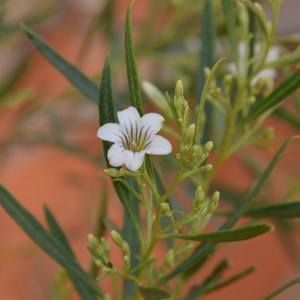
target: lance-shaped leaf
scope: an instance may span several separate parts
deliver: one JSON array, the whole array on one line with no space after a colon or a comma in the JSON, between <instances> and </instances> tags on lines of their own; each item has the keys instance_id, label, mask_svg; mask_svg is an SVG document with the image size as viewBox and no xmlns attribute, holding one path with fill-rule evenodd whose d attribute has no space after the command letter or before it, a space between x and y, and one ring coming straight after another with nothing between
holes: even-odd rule
<instances>
[{"instance_id":1,"label":"lance-shaped leaf","mask_svg":"<svg viewBox=\"0 0 300 300\"><path fill-rule=\"evenodd\" d=\"M263 207L250 209L245 213L245 217L246 216L254 218L276 218L280 219L295 218L299 218L300 216L300 201L293 201L293 202L277 204L269 205Z\"/></svg>"},{"instance_id":2,"label":"lance-shaped leaf","mask_svg":"<svg viewBox=\"0 0 300 300\"><path fill-rule=\"evenodd\" d=\"M284 291L285 290L294 285L300 283L300 278L295 278L297 279L294 279L290 281L277 290L271 294L263 298L262 300L269 300L273 298Z\"/></svg>"},{"instance_id":3,"label":"lance-shaped leaf","mask_svg":"<svg viewBox=\"0 0 300 300\"><path fill-rule=\"evenodd\" d=\"M74 87L75 87L84 95L89 99L96 103L98 102L98 89L96 84L85 75L75 66L67 61L48 44L45 41L23 24L21 24L21 28L22 28L33 43L40 51L42 55L72 83Z\"/></svg>"},{"instance_id":4,"label":"lance-shaped leaf","mask_svg":"<svg viewBox=\"0 0 300 300\"><path fill-rule=\"evenodd\" d=\"M257 102L257 103L253 108L247 117L242 120L241 123L242 125L247 123L258 117L270 109L274 108L289 95L295 91L300 85L300 70L299 70L287 79L268 96L267 97L267 98Z\"/></svg>"},{"instance_id":5,"label":"lance-shaped leaf","mask_svg":"<svg viewBox=\"0 0 300 300\"><path fill-rule=\"evenodd\" d=\"M195 287L184 300L195 300L199 299L202 295L205 295L209 293L224 287L239 280L252 273L256 269L252 266L227 279L222 281L221 282L216 280L207 282L200 286L199 287Z\"/></svg>"},{"instance_id":6,"label":"lance-shaped leaf","mask_svg":"<svg viewBox=\"0 0 300 300\"><path fill-rule=\"evenodd\" d=\"M275 166L278 161L284 150L290 142L299 137L295 136L290 138L285 141L271 161L254 186L242 201L241 205L237 210L230 218L220 230L229 229L233 227L233 226L239 219L247 210L251 204L270 175ZM180 264L171 272L165 276L160 279L158 283L159 285L163 284L167 282L171 279L179 274L183 273L187 274L191 269L195 270L194 268L204 262L211 253L214 252L216 243L203 243L186 259Z\"/></svg>"},{"instance_id":7,"label":"lance-shaped leaf","mask_svg":"<svg viewBox=\"0 0 300 300\"><path fill-rule=\"evenodd\" d=\"M73 282L82 299L89 300L96 300L98 296L103 296L103 292L98 286L80 266L74 258L64 246L38 222L38 220L17 201L4 187L0 185L0 204L14 220L27 234L30 238L50 256L63 267L67 270L70 278Z\"/></svg>"},{"instance_id":8,"label":"lance-shaped leaf","mask_svg":"<svg viewBox=\"0 0 300 300\"><path fill-rule=\"evenodd\" d=\"M69 254L75 258L74 252L73 251L65 234L59 225L54 216L47 206L45 206L45 215L47 220L48 226L49 224L51 234L54 236L69 253Z\"/></svg>"},{"instance_id":9,"label":"lance-shaped leaf","mask_svg":"<svg viewBox=\"0 0 300 300\"><path fill-rule=\"evenodd\" d=\"M161 237L164 238L174 238L194 241L198 241L216 243L222 243L240 241L250 239L268 232L273 230L273 226L269 224L254 224L233 229L221 230L209 233L204 233L192 235L188 234L168 234Z\"/></svg>"},{"instance_id":10,"label":"lance-shaped leaf","mask_svg":"<svg viewBox=\"0 0 300 300\"><path fill-rule=\"evenodd\" d=\"M204 5L202 18L201 23L201 45L199 54L200 64L199 62L198 78L196 86L196 93L197 105L201 106L202 97L204 93L205 87L207 85L205 73L204 71L205 67L212 68L214 63L215 57L215 33L214 10L214 1L206 0ZM212 124L211 119L212 121L212 104L208 102L204 103L203 101L203 109L206 116L206 121L203 125L202 141L206 141L211 139L210 135ZM197 133L200 125L196 123L196 130L195 139L197 143L199 142L200 134Z\"/></svg>"},{"instance_id":11,"label":"lance-shaped leaf","mask_svg":"<svg viewBox=\"0 0 300 300\"><path fill-rule=\"evenodd\" d=\"M294 201L292 202L267 205L266 205L262 207L258 207L247 210L244 215L245 216L253 218L273 218L280 219L299 218L300 216L300 201ZM219 212L216 214L223 216L228 216L232 215L232 212L228 211L225 212Z\"/></svg>"},{"instance_id":12,"label":"lance-shaped leaf","mask_svg":"<svg viewBox=\"0 0 300 300\"><path fill-rule=\"evenodd\" d=\"M165 290L159 288L153 287L151 287L139 286L139 290L141 294L145 300L159 300L168 299L171 297L170 293Z\"/></svg>"},{"instance_id":13,"label":"lance-shaped leaf","mask_svg":"<svg viewBox=\"0 0 300 300\"><path fill-rule=\"evenodd\" d=\"M143 113L141 97L140 87L138 75L138 71L136 66L136 62L134 49L133 45L131 27L131 13L132 7L134 2L131 2L127 11L126 21L125 28L125 55L126 59L127 77L128 82L130 99L131 103L138 111L141 116Z\"/></svg>"}]
</instances>

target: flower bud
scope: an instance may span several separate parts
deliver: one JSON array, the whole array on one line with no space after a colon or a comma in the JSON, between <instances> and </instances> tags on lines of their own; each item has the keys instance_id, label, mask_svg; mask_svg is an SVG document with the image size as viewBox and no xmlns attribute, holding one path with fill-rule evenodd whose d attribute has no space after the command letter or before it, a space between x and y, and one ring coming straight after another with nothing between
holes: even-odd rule
<instances>
[{"instance_id":1,"label":"flower bud","mask_svg":"<svg viewBox=\"0 0 300 300\"><path fill-rule=\"evenodd\" d=\"M232 74L226 74L224 77L224 85L228 86L230 87L232 83L233 79L233 78Z\"/></svg>"},{"instance_id":2,"label":"flower bud","mask_svg":"<svg viewBox=\"0 0 300 300\"><path fill-rule=\"evenodd\" d=\"M175 256L174 251L175 250L171 249L167 252L165 259L165 265L169 267L171 267L174 263Z\"/></svg>"},{"instance_id":3,"label":"flower bud","mask_svg":"<svg viewBox=\"0 0 300 300\"><path fill-rule=\"evenodd\" d=\"M113 230L111 232L111 236L116 245L125 253L129 253L130 251L129 245L128 244L121 236L117 231Z\"/></svg>"},{"instance_id":4,"label":"flower bud","mask_svg":"<svg viewBox=\"0 0 300 300\"><path fill-rule=\"evenodd\" d=\"M216 99L220 99L222 94L221 91L221 90L218 86L217 88L213 89L211 93L214 98Z\"/></svg>"},{"instance_id":5,"label":"flower bud","mask_svg":"<svg viewBox=\"0 0 300 300\"><path fill-rule=\"evenodd\" d=\"M87 238L89 242L92 246L94 248L96 248L100 246L100 245L99 241L95 238L93 234L88 234Z\"/></svg>"},{"instance_id":6,"label":"flower bud","mask_svg":"<svg viewBox=\"0 0 300 300\"><path fill-rule=\"evenodd\" d=\"M213 169L213 165L212 164L209 164L205 165L205 171L209 172L210 171Z\"/></svg>"},{"instance_id":7,"label":"flower bud","mask_svg":"<svg viewBox=\"0 0 300 300\"><path fill-rule=\"evenodd\" d=\"M256 97L254 96L250 96L247 100L247 104L249 105L253 105L256 101Z\"/></svg>"},{"instance_id":8,"label":"flower bud","mask_svg":"<svg viewBox=\"0 0 300 300\"><path fill-rule=\"evenodd\" d=\"M213 142L212 141L208 141L204 146L203 148L203 152L205 153L209 153L213 148Z\"/></svg>"},{"instance_id":9,"label":"flower bud","mask_svg":"<svg viewBox=\"0 0 300 300\"><path fill-rule=\"evenodd\" d=\"M262 136L264 140L269 141L273 139L274 137L274 129L273 127L269 127L265 129L263 133L263 136Z\"/></svg>"},{"instance_id":10,"label":"flower bud","mask_svg":"<svg viewBox=\"0 0 300 300\"><path fill-rule=\"evenodd\" d=\"M176 82L175 91L175 96L177 99L182 98L184 98L184 91L183 84L181 80L179 80Z\"/></svg>"},{"instance_id":11,"label":"flower bud","mask_svg":"<svg viewBox=\"0 0 300 300\"><path fill-rule=\"evenodd\" d=\"M124 255L123 258L123 264L124 270L130 270L131 263L130 260L130 256L128 255Z\"/></svg>"},{"instance_id":12,"label":"flower bud","mask_svg":"<svg viewBox=\"0 0 300 300\"><path fill-rule=\"evenodd\" d=\"M192 145L194 139L195 129L195 124L191 124L185 131L183 136L182 143L182 144L187 145Z\"/></svg>"},{"instance_id":13,"label":"flower bud","mask_svg":"<svg viewBox=\"0 0 300 300\"><path fill-rule=\"evenodd\" d=\"M219 191L215 191L211 198L211 200L208 205L208 212L211 213L217 208L219 201L220 197L220 193Z\"/></svg>"},{"instance_id":14,"label":"flower bud","mask_svg":"<svg viewBox=\"0 0 300 300\"><path fill-rule=\"evenodd\" d=\"M104 300L112 300L111 296L109 294L105 294L104 296Z\"/></svg>"},{"instance_id":15,"label":"flower bud","mask_svg":"<svg viewBox=\"0 0 300 300\"><path fill-rule=\"evenodd\" d=\"M204 67L204 72L206 79L208 77L211 71L210 68L206 67Z\"/></svg>"},{"instance_id":16,"label":"flower bud","mask_svg":"<svg viewBox=\"0 0 300 300\"><path fill-rule=\"evenodd\" d=\"M170 205L168 203L164 202L160 204L162 212L166 215L169 216L173 215L172 214L172 210L171 212Z\"/></svg>"},{"instance_id":17,"label":"flower bud","mask_svg":"<svg viewBox=\"0 0 300 300\"><path fill-rule=\"evenodd\" d=\"M199 186L198 186L196 190L195 195L193 202L193 207L194 209L198 209L199 205L205 201L205 194L201 185Z\"/></svg>"}]
</instances>

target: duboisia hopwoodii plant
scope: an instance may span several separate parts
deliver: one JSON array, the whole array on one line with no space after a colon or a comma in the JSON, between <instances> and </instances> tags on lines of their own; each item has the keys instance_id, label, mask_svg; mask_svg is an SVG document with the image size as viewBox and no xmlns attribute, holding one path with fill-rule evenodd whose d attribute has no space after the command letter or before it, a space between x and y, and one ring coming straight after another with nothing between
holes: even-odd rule
<instances>
[{"instance_id":1,"label":"duboisia hopwoodii plant","mask_svg":"<svg viewBox=\"0 0 300 300\"><path fill-rule=\"evenodd\" d=\"M228 278L224 278L223 272L230 267L227 260L220 261L206 278L192 286L189 279L202 270L202 266L219 250L219 244L247 240L272 231L275 227L268 223L256 223L256 219L267 217L277 219L300 217L300 201L269 203L254 208L250 207L268 178L287 145L298 137L291 137L280 148L254 185L239 201L237 206L229 212L217 209L222 200L222 195L214 185L215 176L226 159L243 147L250 145L268 147L274 133L272 128L262 128L263 122L280 104L287 96L295 92L300 84L300 71L296 71L278 84L281 70L300 61L299 49L289 52L280 45L276 38L276 29L282 0L267 1L272 15L270 23L263 8L258 2L247 0L223 0L221 5L227 36L225 49L230 49L229 53L220 53L219 59L211 63L213 48L214 33L210 31L213 26L213 1L205 0L203 7L203 31L201 37L199 77L193 79L197 88L196 97L185 91L184 80L177 80L173 91L164 93L155 85L147 80L142 83L144 94L153 106L146 105L141 96L140 85L131 31L131 4L128 10L125 28L125 52L130 104L116 103L113 98L114 82L111 77L110 58L106 58L99 88L74 66L67 62L37 35L24 25L23 29L45 57L53 64L87 97L99 103L100 126L96 134L103 142L103 153L108 166L103 170L111 179L123 208L124 224L122 228L106 219L104 207L109 203L109 198L103 198L103 207L98 220L109 232L102 229L96 234L88 234L89 249L94 264L89 274L79 265L66 237L51 212L47 208L46 215L50 231L46 230L3 186L0 191L0 204L39 246L62 266L82 299L144 299L149 300L172 299L189 300L198 299L246 276L255 270L252 266ZM296 278L265 298L270 299L290 286L300 281ZM233 228L235 223L245 216L251 219L249 223ZM222 217L222 226L211 226L214 216ZM118 248L122 258L120 263L113 255L112 247ZM112 280L114 291L106 288L103 280ZM183 190L187 191L183 202L177 192ZM224 36L215 42L224 43Z\"/></svg>"}]
</instances>

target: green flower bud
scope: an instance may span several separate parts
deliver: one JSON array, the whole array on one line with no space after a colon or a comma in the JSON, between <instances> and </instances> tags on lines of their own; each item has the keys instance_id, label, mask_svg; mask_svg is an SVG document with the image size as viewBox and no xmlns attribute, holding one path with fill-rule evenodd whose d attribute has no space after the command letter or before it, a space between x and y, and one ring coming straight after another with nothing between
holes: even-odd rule
<instances>
[{"instance_id":1,"label":"green flower bud","mask_svg":"<svg viewBox=\"0 0 300 300\"><path fill-rule=\"evenodd\" d=\"M213 165L212 164L208 164L206 165L205 166L205 171L209 171L208 172L212 170L213 169Z\"/></svg>"},{"instance_id":2,"label":"green flower bud","mask_svg":"<svg viewBox=\"0 0 300 300\"><path fill-rule=\"evenodd\" d=\"M104 296L104 300L112 300L111 296L109 294L105 294Z\"/></svg>"},{"instance_id":3,"label":"green flower bud","mask_svg":"<svg viewBox=\"0 0 300 300\"><path fill-rule=\"evenodd\" d=\"M175 91L175 96L177 99L182 98L184 98L184 91L183 84L181 80L179 80L176 82Z\"/></svg>"},{"instance_id":4,"label":"green flower bud","mask_svg":"<svg viewBox=\"0 0 300 300\"><path fill-rule=\"evenodd\" d=\"M130 260L130 256L128 255L124 255L123 258L123 264L124 270L130 270L131 264Z\"/></svg>"},{"instance_id":5,"label":"green flower bud","mask_svg":"<svg viewBox=\"0 0 300 300\"><path fill-rule=\"evenodd\" d=\"M165 264L167 267L171 267L174 263L175 256L174 251L175 250L171 249L167 252L165 259Z\"/></svg>"},{"instance_id":6,"label":"green flower bud","mask_svg":"<svg viewBox=\"0 0 300 300\"><path fill-rule=\"evenodd\" d=\"M204 146L203 148L203 152L205 153L209 153L213 148L213 142L212 141L208 141Z\"/></svg>"},{"instance_id":7,"label":"green flower bud","mask_svg":"<svg viewBox=\"0 0 300 300\"><path fill-rule=\"evenodd\" d=\"M111 236L116 245L125 253L129 253L130 251L129 245L128 244L121 236L117 231L113 230L111 232Z\"/></svg>"},{"instance_id":8,"label":"green flower bud","mask_svg":"<svg viewBox=\"0 0 300 300\"><path fill-rule=\"evenodd\" d=\"M247 100L247 104L249 105L253 105L256 101L256 97L254 96L250 96Z\"/></svg>"},{"instance_id":9,"label":"green flower bud","mask_svg":"<svg viewBox=\"0 0 300 300\"><path fill-rule=\"evenodd\" d=\"M206 79L208 77L211 71L210 68L206 67L204 68L204 72Z\"/></svg>"},{"instance_id":10,"label":"green flower bud","mask_svg":"<svg viewBox=\"0 0 300 300\"><path fill-rule=\"evenodd\" d=\"M193 202L193 209L197 210L198 209L200 204L204 202L205 202L205 194L201 185L199 186L198 186L196 190L195 195Z\"/></svg>"},{"instance_id":11,"label":"green flower bud","mask_svg":"<svg viewBox=\"0 0 300 300\"><path fill-rule=\"evenodd\" d=\"M183 136L182 143L184 145L192 145L194 139L195 129L195 124L191 124L185 131Z\"/></svg>"},{"instance_id":12,"label":"green flower bud","mask_svg":"<svg viewBox=\"0 0 300 300\"><path fill-rule=\"evenodd\" d=\"M211 198L211 200L208 205L208 212L211 213L217 208L219 202L220 196L220 192L216 191L215 191Z\"/></svg>"},{"instance_id":13,"label":"green flower bud","mask_svg":"<svg viewBox=\"0 0 300 300\"><path fill-rule=\"evenodd\" d=\"M222 94L221 91L222 90L218 87L214 89L213 89L211 93L212 96L216 99L220 99Z\"/></svg>"},{"instance_id":14,"label":"green flower bud","mask_svg":"<svg viewBox=\"0 0 300 300\"><path fill-rule=\"evenodd\" d=\"M172 214L172 212L169 204L165 202L164 202L160 204L162 212L166 215L169 216L173 215Z\"/></svg>"},{"instance_id":15,"label":"green flower bud","mask_svg":"<svg viewBox=\"0 0 300 300\"><path fill-rule=\"evenodd\" d=\"M269 127L265 129L263 133L262 138L266 141L268 141L273 140L274 136L274 129L273 127Z\"/></svg>"},{"instance_id":16,"label":"green flower bud","mask_svg":"<svg viewBox=\"0 0 300 300\"><path fill-rule=\"evenodd\" d=\"M99 241L95 238L93 234L88 234L87 238L89 242L92 246L94 248L96 248L100 246L100 245Z\"/></svg>"},{"instance_id":17,"label":"green flower bud","mask_svg":"<svg viewBox=\"0 0 300 300\"><path fill-rule=\"evenodd\" d=\"M226 74L224 77L224 84L225 86L229 86L230 87L232 83L233 79L233 78L232 74Z\"/></svg>"}]
</instances>

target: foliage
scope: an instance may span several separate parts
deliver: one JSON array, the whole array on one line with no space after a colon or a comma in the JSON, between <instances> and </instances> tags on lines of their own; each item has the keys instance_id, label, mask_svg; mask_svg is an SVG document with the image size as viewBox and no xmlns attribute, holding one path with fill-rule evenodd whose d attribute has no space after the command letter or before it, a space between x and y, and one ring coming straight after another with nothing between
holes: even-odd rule
<instances>
[{"instance_id":1,"label":"foliage","mask_svg":"<svg viewBox=\"0 0 300 300\"><path fill-rule=\"evenodd\" d=\"M0 192L0 203L3 208L34 241L65 270L82 299L152 299L196 299L239 280L255 270L252 266L229 278L224 278L222 272L230 266L223 260L210 275L195 288L187 289L190 277L202 268L218 250L222 243L237 242L256 237L274 230L274 226L268 223L256 223L258 219L269 218L279 226L282 219L298 218L300 202L294 201L273 203L271 199L264 203L257 204L260 194L286 147L298 137L291 137L284 142L264 170L259 173L253 187L235 202L235 207L228 211L217 210L219 202L223 203L222 192L216 191L215 176L227 158L249 145L269 147L273 129L263 127L263 123L269 115L273 115L299 129L297 118L283 108L277 109L289 96L294 96L294 105L300 107L297 92L300 82L299 70L294 72L276 85L278 71L284 76L286 69L293 69L300 58L298 49L289 52L275 35L281 4L280 0L268 2L272 15L272 22L268 22L261 4L246 0L224 0L218 3L207 0L197 6L197 15L190 13L194 7L192 2L171 1L161 4L161 9L172 9L173 17L161 32L155 34L153 44L144 40L149 34L147 25L137 41L133 39L131 21L133 2L129 6L126 17L124 53L130 103L142 117L148 108L141 94L138 59L148 55L153 64L156 59L166 66L170 75L167 81L154 84L143 84L144 92L150 101L166 120L162 131L172 140L173 154L164 159L146 156L142 167L135 171L128 170L121 166L114 167L108 154L112 143L103 141L103 154L107 164L106 174L111 177L114 189L123 207L124 221L123 228L114 227L110 235L114 245L122 253L122 268L112 264L109 241L104 229L109 228L104 221L106 204L109 205L109 194L103 198L103 205L99 215L100 230L96 236L88 234L89 248L94 263L92 277L80 266L64 232L49 209L45 208L45 215L50 231L46 230L34 216L1 185ZM61 72L77 90L93 103L98 102L99 126L116 122L116 109L124 104L119 100L123 92L117 90L112 70L119 64L118 58L106 56L99 87L73 64L64 58L25 23L20 26L45 58ZM65 150L91 158L86 152L66 143L60 134L59 124L53 122L55 142ZM191 36L201 44L192 54L181 48L176 57L172 57L172 51L178 45L184 45ZM187 14L191 14L191 21L198 20L201 13L202 32L195 31L193 22L182 35L177 29L183 25ZM176 195L176 190L181 187L186 188L192 195L189 211L182 208L182 199ZM102 280L108 277L115 283L115 295L98 287L96 280ZM112 2L107 0L102 21L107 25L112 19L104 19L112 13ZM216 229L207 226L216 217L222 217L223 225ZM169 247L162 257L156 257L154 250L162 245ZM300 279L296 279L264 299L270 299L289 286L298 283ZM174 92L164 94L158 86L165 86L168 91L176 78ZM274 46L283 56L269 57ZM217 53L217 43L224 45L225 53ZM145 24L151 21L157 9L153 3L153 10ZM232 228L244 217L245 225ZM199 65L189 63L196 57L200 58ZM176 281L176 290L171 289L170 279ZM111 32L108 38L113 40L117 34ZM217 13L221 13L223 18L215 19ZM2 96L9 89L3 88ZM299 184L295 183L295 190L299 189ZM212 152L215 159L209 158ZM193 101L193 90L196 95Z\"/></svg>"}]
</instances>

